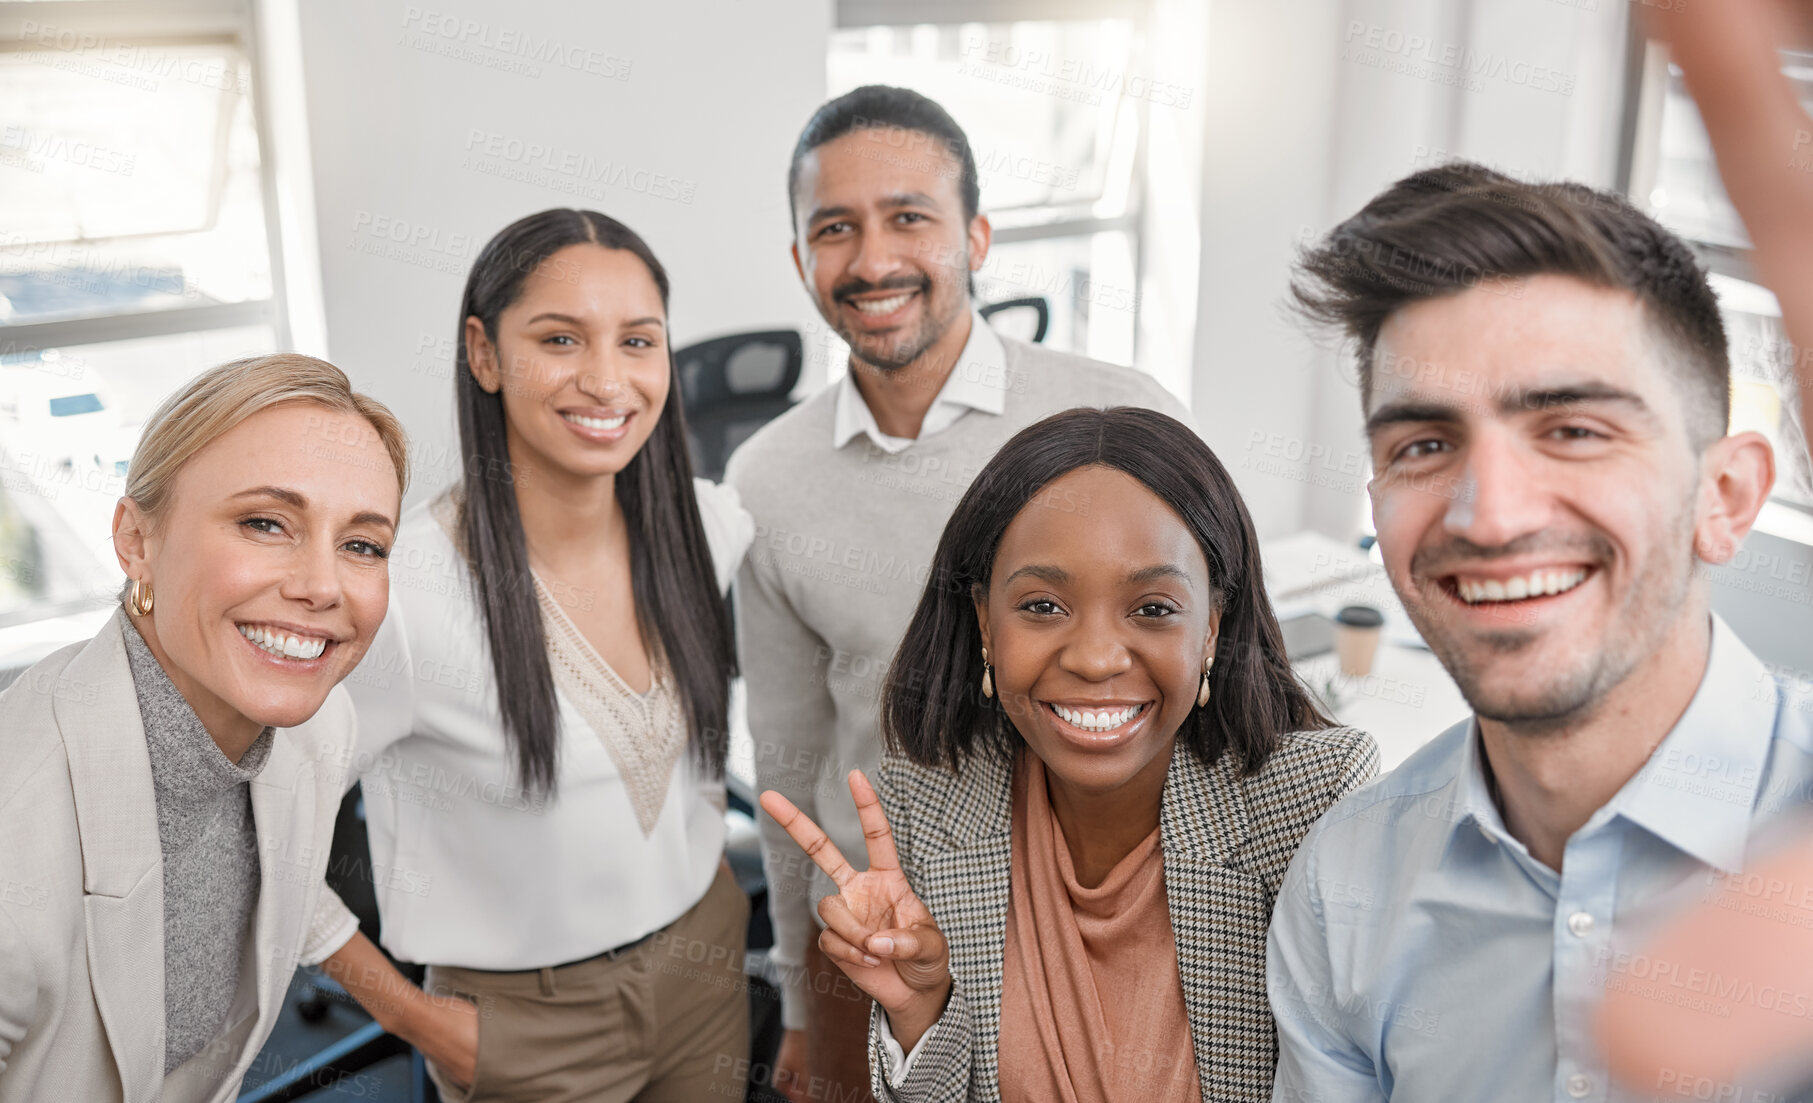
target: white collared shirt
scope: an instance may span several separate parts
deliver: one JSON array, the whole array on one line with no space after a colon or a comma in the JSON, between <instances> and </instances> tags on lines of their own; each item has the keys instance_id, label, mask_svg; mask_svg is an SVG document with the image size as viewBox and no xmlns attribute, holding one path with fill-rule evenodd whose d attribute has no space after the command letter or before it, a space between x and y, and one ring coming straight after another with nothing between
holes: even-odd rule
<instances>
[{"instance_id":1,"label":"white collared shirt","mask_svg":"<svg viewBox=\"0 0 1813 1103\"><path fill-rule=\"evenodd\" d=\"M725 848L724 781L706 774L689 753L675 764L653 829L642 830L625 776L602 738L557 683L558 791L552 796L524 791L502 727L485 625L471 573L429 502L406 513L390 559L389 613L362 662L344 683L358 709L358 748L352 772L362 777L383 944L398 960L518 972L587 958L663 928L696 903L710 886ZM694 488L720 591L728 587L753 536L753 524L733 488L699 479Z\"/></svg>"},{"instance_id":2,"label":"white collared shirt","mask_svg":"<svg viewBox=\"0 0 1813 1103\"><path fill-rule=\"evenodd\" d=\"M1007 385L1005 349L1000 339L979 313L972 310L970 336L924 418L917 438L895 437L882 432L855 382L854 373L847 371L838 385L833 432L833 447L840 449L860 432L866 434L878 447L891 454L898 453L914 443L949 428L971 409L999 416L1004 410Z\"/></svg>"}]
</instances>

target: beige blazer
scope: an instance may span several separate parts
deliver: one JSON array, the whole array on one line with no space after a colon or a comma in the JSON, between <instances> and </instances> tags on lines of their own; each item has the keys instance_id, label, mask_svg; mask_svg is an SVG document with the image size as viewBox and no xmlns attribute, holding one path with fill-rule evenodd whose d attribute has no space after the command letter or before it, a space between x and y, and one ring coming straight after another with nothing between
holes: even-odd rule
<instances>
[{"instance_id":1,"label":"beige blazer","mask_svg":"<svg viewBox=\"0 0 1813 1103\"><path fill-rule=\"evenodd\" d=\"M165 1078L163 869L149 757L122 631L133 631L122 609L93 640L62 649L29 669L0 696L0 1103L71 1099L92 1103L229 1101L277 1020L295 965L315 963L343 945L353 932L343 908L321 905L328 848L355 732L353 708L339 687L307 724L276 732L272 751L250 794L260 853L261 886L237 998L216 1041Z\"/></svg>"}]
</instances>

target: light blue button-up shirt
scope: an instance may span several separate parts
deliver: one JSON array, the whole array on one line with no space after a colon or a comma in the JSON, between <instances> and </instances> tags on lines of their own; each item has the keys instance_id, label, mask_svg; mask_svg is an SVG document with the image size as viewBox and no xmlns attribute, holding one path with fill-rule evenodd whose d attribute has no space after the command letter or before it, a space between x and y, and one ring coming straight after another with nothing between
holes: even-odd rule
<instances>
[{"instance_id":1,"label":"light blue button-up shirt","mask_svg":"<svg viewBox=\"0 0 1813 1103\"><path fill-rule=\"evenodd\" d=\"M1635 1092L1611 1083L1592 1036L1592 1018L1607 987L1625 988L1717 1017L1738 999L1778 1003L1781 1013L1813 1016L1813 997L1758 989L1651 958L1642 947L1677 908L1724 888L1723 876L1740 871L1754 834L1785 813L1813 804L1813 699L1777 679L1715 616L1707 670L1688 708L1639 773L1567 841L1561 873L1543 865L1509 834L1486 788L1475 720L1450 728L1392 772L1336 804L1310 832L1293 860L1278 899L1268 942L1268 985L1281 1044L1273 1103L1513 1103L1752 1097L1737 1085L1734 1094L1697 1096L1665 1081ZM1813 923L1813 900L1771 900L1769 885L1755 885L1755 903Z\"/></svg>"}]
</instances>

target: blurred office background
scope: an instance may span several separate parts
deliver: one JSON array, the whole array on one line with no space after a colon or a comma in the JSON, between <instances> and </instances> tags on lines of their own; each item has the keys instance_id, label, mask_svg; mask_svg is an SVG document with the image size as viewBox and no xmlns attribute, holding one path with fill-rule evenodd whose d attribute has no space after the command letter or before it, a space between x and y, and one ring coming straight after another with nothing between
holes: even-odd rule
<instances>
[{"instance_id":1,"label":"blurred office background","mask_svg":"<svg viewBox=\"0 0 1813 1103\"><path fill-rule=\"evenodd\" d=\"M489 235L517 216L554 204L598 207L643 232L673 274L675 345L744 330L794 328L805 337L801 394L843 371L842 344L820 324L791 267L784 178L797 130L824 98L872 80L913 86L942 101L970 133L997 242L977 283L983 301L1041 296L1050 308L1048 343L1146 369L1191 405L1203 432L1240 479L1263 535L1310 529L1347 541L1368 527L1357 403L1338 350L1304 332L1281 308L1292 251L1403 173L1461 155L1528 178L1568 177L1623 190L1704 249L1727 305L1738 369L1734 422L1794 441L1779 385L1788 356L1771 296L1751 280L1743 230L1722 194L1695 111L1665 57L1644 42L1624 0L844 0L772 5L340 0L0 2L0 628L81 609L118 580L105 532L137 429L157 399L194 371L232 356L289 347L329 357L400 414L414 438L417 501L457 475L450 380L457 299L467 265ZM1804 465L1789 465L1779 491L1790 526L1809 501ZM1787 56L1783 67L1813 95L1813 55Z\"/></svg>"},{"instance_id":2,"label":"blurred office background","mask_svg":"<svg viewBox=\"0 0 1813 1103\"><path fill-rule=\"evenodd\" d=\"M107 532L139 427L161 396L202 368L241 355L291 348L329 358L401 417L413 440L413 505L459 477L451 384L459 291L478 248L508 221L549 206L593 206L639 230L671 272L675 346L751 331L794 330L804 354L795 397L843 372L844 348L817 318L790 262L785 173L798 130L822 100L870 81L908 85L940 100L971 136L996 243L977 282L981 301L1043 300L1049 344L1144 369L1190 404L1202 432L1239 481L1277 571L1280 603L1319 580L1354 581L1370 524L1358 397L1341 349L1303 330L1282 305L1293 254L1396 177L1459 156L1523 177L1573 179L1622 191L1693 242L1716 275L1737 361L1733 423L1775 438L1784 475L1744 558L1719 574L1721 606L1765 657L1788 669L1813 669L1809 567L1813 562L1813 487L1782 389L1791 361L1772 296L1753 280L1744 230L1723 195L1692 101L1626 0L797 0L780 3L521 0L0 0L0 672L93 631L120 584ZM1419 736L1453 720L1459 702L1426 655L1418 673ZM1813 52L1783 54L1782 65L1813 103ZM1030 315L1008 310L999 324L1021 333ZM318 1028L345 1034L343 1005ZM1377 732L1399 716L1356 718Z\"/></svg>"}]
</instances>

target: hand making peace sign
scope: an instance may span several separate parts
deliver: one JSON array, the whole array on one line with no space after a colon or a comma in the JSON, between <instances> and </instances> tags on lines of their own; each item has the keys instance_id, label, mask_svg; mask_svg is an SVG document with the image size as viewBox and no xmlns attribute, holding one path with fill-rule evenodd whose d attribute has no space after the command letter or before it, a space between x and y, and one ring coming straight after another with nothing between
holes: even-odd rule
<instances>
[{"instance_id":1,"label":"hand making peace sign","mask_svg":"<svg viewBox=\"0 0 1813 1103\"><path fill-rule=\"evenodd\" d=\"M819 948L888 1013L890 1031L907 1052L941 1015L951 987L948 944L931 913L915 895L900 867L892 832L875 791L861 771L851 771L848 781L863 829L868 855L868 871L855 871L822 829L785 797L772 790L761 793L761 806L838 886L840 893L820 900L818 910L827 927L819 936Z\"/></svg>"}]
</instances>

